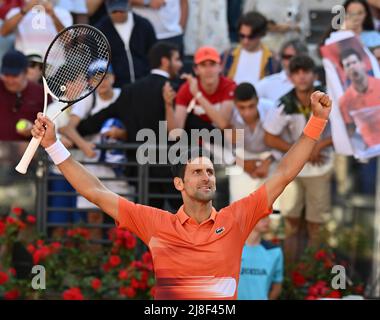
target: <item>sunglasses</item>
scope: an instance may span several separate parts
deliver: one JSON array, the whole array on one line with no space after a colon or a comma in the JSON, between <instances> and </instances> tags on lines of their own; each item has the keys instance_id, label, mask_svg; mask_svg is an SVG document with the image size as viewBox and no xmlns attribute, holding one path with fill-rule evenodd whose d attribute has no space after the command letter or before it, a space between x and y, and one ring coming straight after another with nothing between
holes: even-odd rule
<instances>
[{"instance_id":1,"label":"sunglasses","mask_svg":"<svg viewBox=\"0 0 380 320\"><path fill-rule=\"evenodd\" d=\"M246 38L250 40L252 40L258 37L255 35L247 35L240 33L239 32L239 37L240 39L244 39Z\"/></svg>"},{"instance_id":2,"label":"sunglasses","mask_svg":"<svg viewBox=\"0 0 380 320\"><path fill-rule=\"evenodd\" d=\"M281 58L285 60L289 60L295 56L293 55L282 54L281 57Z\"/></svg>"},{"instance_id":3,"label":"sunglasses","mask_svg":"<svg viewBox=\"0 0 380 320\"><path fill-rule=\"evenodd\" d=\"M42 68L42 63L37 62L33 61L30 61L28 64L28 65L30 68L34 68L38 66L41 70Z\"/></svg>"}]
</instances>

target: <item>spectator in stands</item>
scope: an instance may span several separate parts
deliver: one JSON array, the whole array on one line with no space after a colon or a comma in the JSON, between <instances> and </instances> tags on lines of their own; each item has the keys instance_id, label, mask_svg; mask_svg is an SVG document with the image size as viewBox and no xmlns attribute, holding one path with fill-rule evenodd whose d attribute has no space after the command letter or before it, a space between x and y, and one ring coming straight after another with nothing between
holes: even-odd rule
<instances>
[{"instance_id":1,"label":"spectator in stands","mask_svg":"<svg viewBox=\"0 0 380 320\"><path fill-rule=\"evenodd\" d=\"M43 60L41 56L37 53L32 53L27 55L28 60L28 64L27 77L29 81L34 82L40 84L42 84L42 74Z\"/></svg>"},{"instance_id":2,"label":"spectator in stands","mask_svg":"<svg viewBox=\"0 0 380 320\"><path fill-rule=\"evenodd\" d=\"M17 7L10 10L6 16L5 20L0 32L2 36L5 36L15 32L16 37L15 42L15 48L25 54L27 54L28 49L38 53L43 57L49 45L59 31L73 24L73 20L71 14L66 10L56 5L54 1L29 0L23 7Z\"/></svg>"},{"instance_id":3,"label":"spectator in stands","mask_svg":"<svg viewBox=\"0 0 380 320\"><path fill-rule=\"evenodd\" d=\"M177 45L180 50L181 56L183 56L183 34L186 26L188 14L188 0L131 0L131 4L133 7L133 11L143 17L149 20L155 29L157 39L160 41L171 42Z\"/></svg>"},{"instance_id":4,"label":"spectator in stands","mask_svg":"<svg viewBox=\"0 0 380 320\"><path fill-rule=\"evenodd\" d=\"M284 268L283 255L281 247L275 245L268 241L262 240L263 234L269 231L270 223L270 215L259 221L248 237L243 248L240 276L238 290L238 300L277 300L281 294Z\"/></svg>"},{"instance_id":5,"label":"spectator in stands","mask_svg":"<svg viewBox=\"0 0 380 320\"><path fill-rule=\"evenodd\" d=\"M284 42L297 38L301 41L305 41L307 36L309 35L310 23L308 7L307 1L299 0L279 0L275 2L264 0L246 0L243 10L244 13L255 11L259 12L268 19L268 31L266 35L262 40L273 52L277 54Z\"/></svg>"},{"instance_id":6,"label":"spectator in stands","mask_svg":"<svg viewBox=\"0 0 380 320\"><path fill-rule=\"evenodd\" d=\"M27 80L27 75L28 61L24 54L18 51L12 50L5 54L2 60L0 83L0 112L2 121L0 128L0 140L12 141L25 140L31 138L31 122L33 122L38 112L43 109L44 94L43 87ZM24 120L24 124L23 128L16 129L16 125L20 120Z\"/></svg>"},{"instance_id":7,"label":"spectator in stands","mask_svg":"<svg viewBox=\"0 0 380 320\"><path fill-rule=\"evenodd\" d=\"M229 177L230 202L233 202L246 196L264 182L274 168L274 158L269 147L264 142L264 134L263 123L267 113L275 107L272 101L262 98L258 98L254 87L248 83L242 83L235 88L234 97L234 107L230 121L230 127L233 129L244 129L244 150L236 149L236 166L231 167ZM244 172L240 171L243 167Z\"/></svg>"},{"instance_id":8,"label":"spectator in stands","mask_svg":"<svg viewBox=\"0 0 380 320\"><path fill-rule=\"evenodd\" d=\"M150 49L156 41L154 29L148 20L132 12L128 8L128 0L106 0L106 5L108 13L96 26L106 35L110 43L113 58L112 61L114 68L116 80L114 86L121 87L126 84L131 83L149 74L149 62L147 56Z\"/></svg>"},{"instance_id":9,"label":"spectator in stands","mask_svg":"<svg viewBox=\"0 0 380 320\"><path fill-rule=\"evenodd\" d=\"M156 137L160 137L159 122L165 120L165 106L163 96L163 88L166 82L176 78L182 66L178 48L173 44L162 42L158 42L151 49L149 55L150 64L152 69L150 74L136 82L125 87L116 101L108 107L81 122L77 128L79 133L83 136L99 132L104 121L110 118L120 118L127 129L127 142L141 144L142 142L137 140L137 133L142 129L151 129L155 133ZM159 183L152 184L148 189L153 193L170 193L175 194L175 190L171 183L167 184ZM151 177L162 178L166 178L170 176L170 171L167 166L151 167L149 173ZM165 199L150 199L151 205L162 208ZM129 161L136 162L136 150L131 150L127 157ZM174 210L180 205L180 201L172 201L170 203ZM128 176L136 175L135 168L129 168L131 171Z\"/></svg>"},{"instance_id":10,"label":"spectator in stands","mask_svg":"<svg viewBox=\"0 0 380 320\"><path fill-rule=\"evenodd\" d=\"M304 208L306 213L305 218L307 223L308 245L315 247L321 243L320 234L321 228L325 222L325 214L329 213L330 201L330 187L333 164L332 141L330 133L327 129L313 150L309 161L294 181L293 185L289 185L284 191L280 200L281 211L285 218L285 255L288 262L294 262L299 252L298 234L301 224L301 214ZM315 90L314 82L316 77L314 60L307 56L296 56L291 59L289 66L290 77L295 88L280 99L280 105L267 115L264 123L265 137L265 143L270 147L285 154L302 134L302 129L310 116L311 111L309 101L311 93Z\"/></svg>"},{"instance_id":11,"label":"spectator in stands","mask_svg":"<svg viewBox=\"0 0 380 320\"><path fill-rule=\"evenodd\" d=\"M95 144L101 144L103 140L100 133L86 137L82 137L76 129L82 119L83 120L106 108L118 98L121 92L121 88L113 88L113 84L115 79L111 65L104 79L91 97L74 104L70 114L68 124L60 128L58 131L72 141L83 153L79 155L75 158L80 161L91 162L97 162L106 160L101 160L101 154L100 150L95 150ZM95 208L87 213L87 222L91 224L103 224L103 216L91 202L80 196L77 199L77 208ZM100 179L105 178L123 178L117 177L113 169L109 166L98 164L94 165L88 164L84 166ZM124 181L103 181L105 185L116 193L123 194L127 193L128 189L128 184ZM106 133L107 137L117 140L126 140L126 131L113 125ZM91 82L91 77L94 73L94 69L106 71L106 64L102 61L95 61L90 67L89 76ZM92 239L102 239L102 229L95 228L91 230Z\"/></svg>"},{"instance_id":12,"label":"spectator in stands","mask_svg":"<svg viewBox=\"0 0 380 320\"><path fill-rule=\"evenodd\" d=\"M88 17L87 2L86 0L59 0L58 4L60 8L61 7L64 8L70 12L73 17L73 20L75 24L87 24L89 21Z\"/></svg>"},{"instance_id":13,"label":"spectator in stands","mask_svg":"<svg viewBox=\"0 0 380 320\"><path fill-rule=\"evenodd\" d=\"M193 56L198 49L203 46L213 46L220 54L230 47L230 43L228 35L227 6L227 1L225 0L202 1L196 0L188 0L189 10L189 14L184 37L185 55Z\"/></svg>"},{"instance_id":14,"label":"spectator in stands","mask_svg":"<svg viewBox=\"0 0 380 320\"><path fill-rule=\"evenodd\" d=\"M267 46L262 43L261 40L265 35L267 30L267 20L263 15L257 12L250 12L243 15L240 19L238 25L240 43L237 47L229 50L223 54L223 65L224 71L228 78L232 79L238 84L242 82L248 82L254 85L261 79L266 76L279 71L279 63L276 62L272 53Z\"/></svg>"},{"instance_id":15,"label":"spectator in stands","mask_svg":"<svg viewBox=\"0 0 380 320\"><path fill-rule=\"evenodd\" d=\"M269 99L277 103L280 97L281 97L293 89L294 86L290 79L289 74L289 63L290 59L297 55L303 54L307 54L308 52L307 46L302 42L298 40L291 40L284 43L280 51L280 57L281 61L282 71L265 77L259 81L255 87L259 98L264 98Z\"/></svg>"},{"instance_id":16,"label":"spectator in stands","mask_svg":"<svg viewBox=\"0 0 380 320\"><path fill-rule=\"evenodd\" d=\"M372 19L372 15L368 3L364 0L346 0L344 4L345 12L344 29L353 31L357 36L359 36L364 45L369 48L380 46L380 36L379 32L375 30L375 27Z\"/></svg>"},{"instance_id":17,"label":"spectator in stands","mask_svg":"<svg viewBox=\"0 0 380 320\"><path fill-rule=\"evenodd\" d=\"M370 49L376 48L380 46L380 35L378 31L376 31L368 3L364 0L348 0L344 2L343 6L345 10L344 20L341 26L341 30L348 30L352 32L359 37L364 46ZM321 41L320 46L324 44L326 39L328 38L333 31L337 31L331 25L324 35L323 39Z\"/></svg>"},{"instance_id":18,"label":"spectator in stands","mask_svg":"<svg viewBox=\"0 0 380 320\"><path fill-rule=\"evenodd\" d=\"M2 25L7 14L12 8L17 7L22 7L25 1L21 0L3 0L1 1L0 2L0 30L1 30ZM0 36L0 60L1 60L4 54L13 47L15 39L14 35L12 34L11 34L7 36Z\"/></svg>"},{"instance_id":19,"label":"spectator in stands","mask_svg":"<svg viewBox=\"0 0 380 320\"><path fill-rule=\"evenodd\" d=\"M236 84L231 80L221 75L221 61L218 52L213 47L201 47L196 52L194 58L194 70L196 77L189 74L185 74L181 77L187 81L180 88L175 100L175 111L171 101L166 102L166 112L169 131L178 128L187 130L207 128L210 129L217 128L224 129L228 127L233 105L233 95Z\"/></svg>"}]
</instances>

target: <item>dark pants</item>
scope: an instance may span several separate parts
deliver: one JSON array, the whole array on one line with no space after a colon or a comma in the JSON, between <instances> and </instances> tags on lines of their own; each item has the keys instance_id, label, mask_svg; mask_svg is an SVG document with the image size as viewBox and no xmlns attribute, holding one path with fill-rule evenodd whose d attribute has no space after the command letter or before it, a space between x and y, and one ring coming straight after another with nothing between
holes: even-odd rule
<instances>
[{"instance_id":1,"label":"dark pants","mask_svg":"<svg viewBox=\"0 0 380 320\"><path fill-rule=\"evenodd\" d=\"M238 20L241 15L242 11L242 0L228 0L227 3L227 15L229 31L230 40L233 42L237 42L239 41L238 36L238 32L237 28Z\"/></svg>"}]
</instances>

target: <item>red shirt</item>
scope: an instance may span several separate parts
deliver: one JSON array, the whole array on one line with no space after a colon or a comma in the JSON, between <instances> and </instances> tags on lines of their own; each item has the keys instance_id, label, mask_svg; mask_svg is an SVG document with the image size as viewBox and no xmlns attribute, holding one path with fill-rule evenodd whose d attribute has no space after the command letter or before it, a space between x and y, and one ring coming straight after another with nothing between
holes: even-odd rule
<instances>
[{"instance_id":1,"label":"red shirt","mask_svg":"<svg viewBox=\"0 0 380 320\"><path fill-rule=\"evenodd\" d=\"M24 5L24 1L22 0L4 0L2 5L0 5L0 19L4 20L9 10L10 11L12 8L17 7L21 7Z\"/></svg>"},{"instance_id":2,"label":"red shirt","mask_svg":"<svg viewBox=\"0 0 380 320\"><path fill-rule=\"evenodd\" d=\"M18 110L15 109L17 99L16 94L9 92L5 87L2 80L0 80L0 116L1 114L0 123L0 140L5 141L16 141L29 140L18 134L16 130L16 124L21 119L27 119L33 123L37 116L37 113L43 110L44 92L42 86L34 83L29 82L27 86L21 94L21 102Z\"/></svg>"},{"instance_id":3,"label":"red shirt","mask_svg":"<svg viewBox=\"0 0 380 320\"><path fill-rule=\"evenodd\" d=\"M234 91L236 87L236 85L234 81L225 77L221 76L217 89L214 93L210 95L205 92L198 78L198 82L199 89L205 98L218 109L220 108L222 102L232 100L234 95ZM191 94L188 82L185 82L180 88L177 94L176 99L176 105L187 108L189 104L193 98L193 95ZM198 103L196 105L192 112L197 115L203 120L211 123L211 121L203 109Z\"/></svg>"},{"instance_id":4,"label":"red shirt","mask_svg":"<svg viewBox=\"0 0 380 320\"><path fill-rule=\"evenodd\" d=\"M120 196L117 223L119 227L128 229L139 237L149 248L152 255L156 279L156 290L155 299L236 299L240 268L242 250L247 237L260 219L271 213L272 209L268 207L268 199L265 184L248 196L229 205L218 212L213 208L210 218L200 224L186 214L182 206L175 215L163 210L134 203Z\"/></svg>"}]
</instances>

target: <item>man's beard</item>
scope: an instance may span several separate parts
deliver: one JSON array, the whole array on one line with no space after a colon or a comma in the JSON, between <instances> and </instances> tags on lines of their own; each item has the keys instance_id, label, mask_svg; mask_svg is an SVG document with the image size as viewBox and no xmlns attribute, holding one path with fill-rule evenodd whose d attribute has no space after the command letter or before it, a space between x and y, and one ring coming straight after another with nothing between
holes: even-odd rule
<instances>
[{"instance_id":1,"label":"man's beard","mask_svg":"<svg viewBox=\"0 0 380 320\"><path fill-rule=\"evenodd\" d=\"M196 200L204 202L207 202L214 199L215 198L216 190L211 190L210 192L206 193L202 192L197 190L194 195L193 198Z\"/></svg>"}]
</instances>

